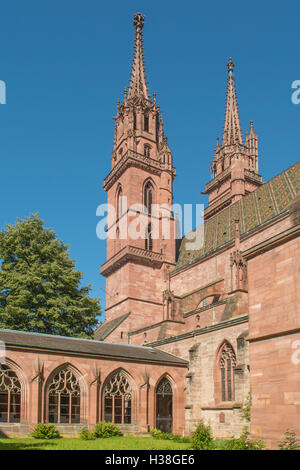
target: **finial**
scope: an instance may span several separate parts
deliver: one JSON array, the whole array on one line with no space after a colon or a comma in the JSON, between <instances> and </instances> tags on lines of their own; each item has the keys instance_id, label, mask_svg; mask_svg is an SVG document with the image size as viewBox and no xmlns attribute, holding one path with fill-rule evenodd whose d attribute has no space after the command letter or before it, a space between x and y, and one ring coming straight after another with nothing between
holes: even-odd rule
<instances>
[{"instance_id":1,"label":"finial","mask_svg":"<svg viewBox=\"0 0 300 470\"><path fill-rule=\"evenodd\" d=\"M126 100L127 94L127 89L125 86L124 91L124 102Z\"/></svg>"},{"instance_id":2,"label":"finial","mask_svg":"<svg viewBox=\"0 0 300 470\"><path fill-rule=\"evenodd\" d=\"M156 92L153 92L153 101L155 105L156 103L156 96L157 96Z\"/></svg>"},{"instance_id":3,"label":"finial","mask_svg":"<svg viewBox=\"0 0 300 470\"><path fill-rule=\"evenodd\" d=\"M117 101L117 108L119 112L120 103L120 101L118 98Z\"/></svg>"},{"instance_id":4,"label":"finial","mask_svg":"<svg viewBox=\"0 0 300 470\"><path fill-rule=\"evenodd\" d=\"M229 73L232 72L235 65L233 62L232 58L230 56L229 61L227 64L228 71Z\"/></svg>"},{"instance_id":5,"label":"finial","mask_svg":"<svg viewBox=\"0 0 300 470\"><path fill-rule=\"evenodd\" d=\"M145 17L140 13L136 13L134 16L134 21L133 23L135 27L137 30L141 30L142 29L144 25L144 21Z\"/></svg>"}]
</instances>

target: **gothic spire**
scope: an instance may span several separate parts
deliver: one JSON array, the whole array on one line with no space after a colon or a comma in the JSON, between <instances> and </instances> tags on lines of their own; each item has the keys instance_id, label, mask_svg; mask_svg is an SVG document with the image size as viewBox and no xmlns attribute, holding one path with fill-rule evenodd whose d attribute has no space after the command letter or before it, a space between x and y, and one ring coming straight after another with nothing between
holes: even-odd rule
<instances>
[{"instance_id":1,"label":"gothic spire","mask_svg":"<svg viewBox=\"0 0 300 470\"><path fill-rule=\"evenodd\" d=\"M136 30L135 35L135 39L134 56L132 68L130 84L127 97L129 99L135 97L143 97L149 99L147 86L146 83L146 79L144 63L143 46L143 36L142 31L144 24L144 16L140 13L134 14L134 25Z\"/></svg>"},{"instance_id":2,"label":"gothic spire","mask_svg":"<svg viewBox=\"0 0 300 470\"><path fill-rule=\"evenodd\" d=\"M235 85L233 73L234 64L231 57L227 65L228 69L228 78L226 107L225 118L225 122L223 136L223 146L232 144L237 143L243 144L239 116Z\"/></svg>"}]
</instances>

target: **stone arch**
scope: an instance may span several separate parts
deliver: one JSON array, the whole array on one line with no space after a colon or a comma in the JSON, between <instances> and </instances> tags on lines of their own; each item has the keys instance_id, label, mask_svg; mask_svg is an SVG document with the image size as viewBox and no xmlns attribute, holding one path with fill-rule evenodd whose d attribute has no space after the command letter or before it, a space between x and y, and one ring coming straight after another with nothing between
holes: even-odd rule
<instances>
[{"instance_id":1,"label":"stone arch","mask_svg":"<svg viewBox=\"0 0 300 470\"><path fill-rule=\"evenodd\" d=\"M155 428L162 430L164 432L172 432L174 420L174 411L175 409L174 404L175 386L175 382L172 378L168 373L164 373L157 381L154 389L155 399Z\"/></svg>"},{"instance_id":2,"label":"stone arch","mask_svg":"<svg viewBox=\"0 0 300 470\"><path fill-rule=\"evenodd\" d=\"M195 308L200 308L205 306L208 305L218 302L222 294L217 292L212 291L210 292L208 291L201 299L197 307ZM205 302L206 301L208 302Z\"/></svg>"},{"instance_id":3,"label":"stone arch","mask_svg":"<svg viewBox=\"0 0 300 470\"><path fill-rule=\"evenodd\" d=\"M86 413L87 406L86 402L87 394L87 388L86 383L82 374L75 366L68 362L66 362L55 368L49 375L45 383L44 390L44 422L53 422L57 424L81 424L87 421L87 411ZM62 420L60 415L63 405L60 400L59 400L57 405L53 403L53 408L57 407L59 416L57 420L54 418L49 419L49 389L53 392L52 396L57 395L54 393L55 381L57 385L58 395L60 395L59 391L63 390L63 381L69 385L66 388L69 393L65 392L61 394L64 398L69 395L69 402L64 406L69 407L68 422ZM76 416L73 421L72 412L73 412L72 407L76 410ZM64 378L62 372L66 371L66 375ZM56 413L53 411L52 416Z\"/></svg>"},{"instance_id":4,"label":"stone arch","mask_svg":"<svg viewBox=\"0 0 300 470\"><path fill-rule=\"evenodd\" d=\"M227 339L223 339L219 345L217 349L214 364L214 379L215 403L230 402L234 401L235 397L235 392L234 369L236 366L237 360L237 356L234 348L231 342Z\"/></svg>"},{"instance_id":5,"label":"stone arch","mask_svg":"<svg viewBox=\"0 0 300 470\"><path fill-rule=\"evenodd\" d=\"M142 192L143 204L146 209L146 212L149 213L151 212L151 205L155 203L156 197L156 186L152 178L148 177L144 182L142 188ZM149 193L149 192L151 191L151 197Z\"/></svg>"},{"instance_id":6,"label":"stone arch","mask_svg":"<svg viewBox=\"0 0 300 470\"><path fill-rule=\"evenodd\" d=\"M101 411L102 420L119 424L132 424L136 423L137 417L137 389L136 384L132 376L124 369L120 367L109 373L103 383L101 393Z\"/></svg>"},{"instance_id":7,"label":"stone arch","mask_svg":"<svg viewBox=\"0 0 300 470\"><path fill-rule=\"evenodd\" d=\"M19 423L23 423L27 421L28 407L27 408L28 394L28 380L23 371L21 367L15 362L9 358L5 357L3 362L0 362L0 371L2 365L10 370L15 374L20 385L20 416Z\"/></svg>"},{"instance_id":8,"label":"stone arch","mask_svg":"<svg viewBox=\"0 0 300 470\"><path fill-rule=\"evenodd\" d=\"M116 215L118 221L119 217L123 214L122 200L123 194L123 189L121 183L118 183L118 184L115 195L115 199Z\"/></svg>"}]
</instances>

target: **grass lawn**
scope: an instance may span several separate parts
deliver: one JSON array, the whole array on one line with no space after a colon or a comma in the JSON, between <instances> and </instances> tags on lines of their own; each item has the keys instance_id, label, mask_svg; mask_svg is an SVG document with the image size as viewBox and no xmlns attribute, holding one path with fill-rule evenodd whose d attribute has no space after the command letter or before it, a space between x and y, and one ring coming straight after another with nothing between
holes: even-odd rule
<instances>
[{"instance_id":1,"label":"grass lawn","mask_svg":"<svg viewBox=\"0 0 300 470\"><path fill-rule=\"evenodd\" d=\"M191 447L191 443L181 443L165 440L160 440L149 437L126 437L122 436L88 441L77 438L65 438L49 440L42 440L31 438L25 438L21 439L17 438L0 439L0 450L185 450Z\"/></svg>"}]
</instances>

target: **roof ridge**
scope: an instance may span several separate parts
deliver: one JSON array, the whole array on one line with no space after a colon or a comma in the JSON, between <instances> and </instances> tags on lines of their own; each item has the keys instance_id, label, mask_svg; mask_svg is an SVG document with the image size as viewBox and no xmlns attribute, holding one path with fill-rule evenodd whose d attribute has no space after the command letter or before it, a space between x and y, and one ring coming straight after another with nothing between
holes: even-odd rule
<instances>
[{"instance_id":1,"label":"roof ridge","mask_svg":"<svg viewBox=\"0 0 300 470\"><path fill-rule=\"evenodd\" d=\"M99 343L104 344L111 344L120 346L136 348L152 349L154 349L148 346L127 344L123 343L109 342L105 342L97 340L84 338L55 335L33 332L18 330L0 328L0 333L2 331L10 333L15 333L20 334L31 335L47 337L52 338L59 338L67 340L91 342L99 344Z\"/></svg>"}]
</instances>

